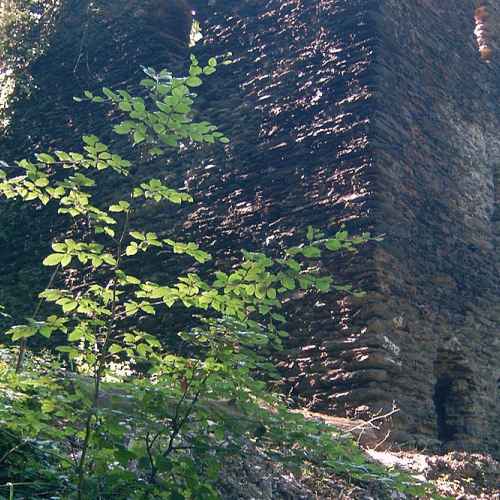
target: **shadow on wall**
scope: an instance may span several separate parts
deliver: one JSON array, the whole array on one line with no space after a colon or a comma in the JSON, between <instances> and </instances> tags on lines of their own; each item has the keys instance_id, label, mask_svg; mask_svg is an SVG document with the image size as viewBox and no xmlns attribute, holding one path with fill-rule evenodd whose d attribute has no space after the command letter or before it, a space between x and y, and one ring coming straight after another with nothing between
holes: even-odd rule
<instances>
[{"instance_id":1,"label":"shadow on wall","mask_svg":"<svg viewBox=\"0 0 500 500\"><path fill-rule=\"evenodd\" d=\"M180 38L187 46L190 37L192 24L192 9L186 0L172 0L168 1L162 0L154 0L147 2L143 0L138 4L141 5L139 14L148 19L150 24L155 26L160 34L162 36L169 40L173 37ZM138 1L134 0L133 2L137 5Z\"/></svg>"}]
</instances>

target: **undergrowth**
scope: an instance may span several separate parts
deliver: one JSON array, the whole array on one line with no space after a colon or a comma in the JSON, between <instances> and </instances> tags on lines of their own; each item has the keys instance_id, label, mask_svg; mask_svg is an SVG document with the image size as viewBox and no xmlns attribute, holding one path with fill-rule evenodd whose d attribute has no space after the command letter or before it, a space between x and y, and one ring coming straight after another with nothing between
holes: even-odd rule
<instances>
[{"instance_id":1,"label":"undergrowth","mask_svg":"<svg viewBox=\"0 0 500 500\"><path fill-rule=\"evenodd\" d=\"M0 170L0 193L9 200L20 200L40 208L52 205L71 234L58 235L42 264L54 271L32 315L6 332L0 365L0 476L5 498L145 499L218 499L217 482L226 457L239 455L248 441L266 449L272 459L298 470L313 464L360 482L378 482L387 491L396 490L420 497L432 493L427 486L400 472L386 470L368 461L353 441L337 438L333 429L289 412L280 395L271 389L279 376L269 360L287 336L287 319L282 306L294 293L346 293L363 295L349 284L338 283L321 265L322 254L354 251L371 238L369 234L351 235L343 228L330 235L309 226L300 243L273 256L242 250L239 260L229 269L220 270L211 264L212 256L184 234L175 234L174 229L144 232L136 220L155 204L167 211L194 201L190 193L167 186L165 171L147 172L141 162L132 163L90 132L79 151L49 150ZM131 95L127 90L103 88L102 96L87 92L80 100L108 106L122 119L112 127L115 133L130 140L129 148L140 149L143 158L164 158L196 143L222 146L230 142L213 124L197 120L193 107L202 79L214 73L225 58L211 58L204 67L192 56L189 74L183 77L145 67L141 95ZM171 263L181 256L191 259L189 269L154 281L141 270L141 262L159 253ZM150 319L164 315L175 306L189 312L190 326L176 333L177 341L157 330ZM77 287L68 286L65 278L70 272L87 278ZM44 353L31 349L32 338L47 348Z\"/></svg>"}]
</instances>

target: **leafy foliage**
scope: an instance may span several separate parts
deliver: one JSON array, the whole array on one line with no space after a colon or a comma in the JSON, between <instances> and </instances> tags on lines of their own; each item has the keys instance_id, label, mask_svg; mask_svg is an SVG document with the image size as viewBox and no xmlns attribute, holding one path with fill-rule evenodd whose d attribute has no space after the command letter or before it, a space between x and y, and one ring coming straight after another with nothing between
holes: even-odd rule
<instances>
[{"instance_id":1,"label":"leafy foliage","mask_svg":"<svg viewBox=\"0 0 500 500\"><path fill-rule=\"evenodd\" d=\"M16 86L26 87L28 83L26 69L29 63L41 55L45 49L49 37L52 31L62 0L4 0L0 5L0 113L4 113L10 100L14 95L14 90Z\"/></svg>"},{"instance_id":2,"label":"leafy foliage","mask_svg":"<svg viewBox=\"0 0 500 500\"><path fill-rule=\"evenodd\" d=\"M314 290L323 294L334 288L358 295L362 294L322 273L319 258L326 252L353 252L371 236L352 236L344 229L329 237L309 227L303 244L290 248L278 257L243 251L240 262L228 271L217 270L205 277L192 270L159 283L130 273L128 263L159 251L188 256L196 263L208 263L212 257L194 242L143 231L136 224L137 214L149 204L169 202L173 207L194 201L188 193L170 187L161 173L151 178L136 165L114 152L95 135L86 135L80 151L56 151L36 154L35 159L18 161L15 174L0 170L0 191L6 198L44 205L55 205L59 214L86 231L80 239L60 237L42 263L53 270L52 278L31 318L7 331L11 341L20 343L15 360L8 360L14 351L7 348L0 369L0 423L8 440L0 459L5 481L34 484L32 499L48 488L53 498L217 498L217 476L225 457L237 453L246 441L263 443L279 461L294 463L319 463L360 480L375 479L404 491L422 492L423 488L399 473L388 473L366 462L352 442L333 438L331 429L290 413L269 384L276 376L268 354L279 347L287 335L282 303L296 291ZM146 68L142 95L104 88L101 96L86 92L82 100L110 106L124 117L113 129L149 155L161 157L173 149L195 143L226 144L229 140L212 123L196 121L193 106L196 96L194 90L224 61L212 57L204 67L192 56L188 76L179 78L168 72ZM175 349L143 326L143 316L158 316L175 306L190 310L194 325L178 333L183 349ZM103 206L94 201L95 190L111 171L131 188L126 198L116 198L115 190L103 199L114 199ZM76 289L57 286L64 271L75 268L92 277ZM44 356L31 354L27 345L33 336L58 344L54 351ZM30 462L20 465L18 451L25 448L32 451ZM54 313L40 319L41 303L50 304Z\"/></svg>"},{"instance_id":3,"label":"leafy foliage","mask_svg":"<svg viewBox=\"0 0 500 500\"><path fill-rule=\"evenodd\" d=\"M51 25L49 21L55 13L60 4L60 0L8 0L3 2L0 11L0 47L4 62L8 61L16 65L24 66L43 51L43 42Z\"/></svg>"}]
</instances>

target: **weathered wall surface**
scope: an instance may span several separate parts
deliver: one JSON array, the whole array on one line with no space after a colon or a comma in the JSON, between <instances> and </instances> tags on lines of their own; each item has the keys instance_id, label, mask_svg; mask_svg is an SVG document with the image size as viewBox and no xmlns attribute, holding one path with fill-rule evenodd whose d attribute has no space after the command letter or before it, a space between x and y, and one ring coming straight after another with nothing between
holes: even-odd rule
<instances>
[{"instance_id":1,"label":"weathered wall surface","mask_svg":"<svg viewBox=\"0 0 500 500\"><path fill-rule=\"evenodd\" d=\"M192 172L190 188L203 196L198 208L190 222L207 236L207 243L213 240L213 228L218 226L219 244L235 241L233 246L266 245L268 252L286 243L303 239L308 223L333 232L343 222L354 230L370 229L374 187L376 176L369 140L375 78L374 57L375 34L369 3L360 1L312 2L273 1L269 2L242 2L245 6L231 7L230 2L218 2L210 13L206 28L206 53L222 53L231 49L236 62L210 83L207 95L213 107L209 116L216 122L223 121L233 142L227 149L225 158L214 157ZM287 379L286 390L302 404L309 404L316 410L344 412L344 403L353 395L349 389L367 381L373 372L369 366L354 373L350 371L355 353L350 349L353 332L353 305L333 295L328 297L308 297L306 303L294 317L292 338L287 356L280 364ZM340 280L350 280L368 290L375 285L371 260L372 248L368 246L362 254L350 259L346 257L324 262ZM364 386L358 401L378 401L383 395L377 388Z\"/></svg>"},{"instance_id":2,"label":"weathered wall surface","mask_svg":"<svg viewBox=\"0 0 500 500\"><path fill-rule=\"evenodd\" d=\"M472 1L331 1L245 2L242 8L218 0L208 18L207 51L233 50L238 60L230 75L213 85L211 98L229 103L223 110L234 109L222 119L235 140L227 159L211 161L209 167L194 174L193 187L202 179L209 195L194 219L198 227L218 225L225 236L243 238L245 242L262 239L279 244L308 223L324 226L337 220L385 234L385 241L346 263L329 263L343 278L360 282L369 293L362 303L332 297L314 302L300 316L307 325L294 335L288 361L282 362L292 396L316 410L367 417L379 408L390 409L393 400L402 410L394 420L393 439L410 444L497 448L499 356L499 298L496 238L497 165L500 152L496 65L481 62L474 34L474 13L477 3ZM225 182L221 185L211 181L214 169Z\"/></svg>"},{"instance_id":3,"label":"weathered wall surface","mask_svg":"<svg viewBox=\"0 0 500 500\"><path fill-rule=\"evenodd\" d=\"M497 237L498 164L500 156L497 60L488 65L480 60L473 33L476 2L452 1L443 3L431 1L406 2L386 0L383 5L379 21L380 49L377 60L378 84L377 103L373 118L375 126L372 138L382 187L377 193L379 205L375 216L380 223L380 230L389 236L376 252L379 281L392 313L382 319L380 327L400 350L401 373L391 379L391 388L403 410L404 425L410 434L439 437L451 446L478 446L490 443L492 448L498 447L499 395L497 385L500 373L499 280Z\"/></svg>"},{"instance_id":4,"label":"weathered wall surface","mask_svg":"<svg viewBox=\"0 0 500 500\"><path fill-rule=\"evenodd\" d=\"M217 0L209 2L193 0L205 32L203 46L195 48L202 58L233 51L235 64L220 69L203 88L201 97L207 117L222 127L233 142L223 151L210 151L181 158L189 168L187 185L197 198L195 210L183 224L225 263L240 248L264 248L270 252L301 237L308 224L335 231L337 223L387 236L382 244L368 244L358 256L341 256L323 263L342 281L351 281L369 292L363 300L334 296L306 297L307 306L294 314L289 349L281 361L286 391L300 403L316 410L365 418L396 403L402 410L394 420L393 439L410 444L498 448L500 356L500 317L497 245L500 159L497 64L482 63L474 39L474 0L317 0ZM106 138L103 119L93 119L94 108L74 108L70 97L84 89L130 82L138 76L138 64L173 67L184 50L181 36L169 36L178 22L161 24L144 15L148 8L121 10L96 22L83 3L73 0L70 22L61 28L52 49L33 71L41 91L17 107L10 138L0 141L1 156L20 157L29 148L61 136L58 145L74 145L74 136L95 128ZM22 277L7 274L0 286L15 289ZM10 237L1 259L8 262L18 246ZM47 241L49 236L42 228L32 240ZM156 219L170 225L168 214L155 214ZM169 262L154 262L154 268L168 270ZM30 241L28 250L40 247Z\"/></svg>"}]
</instances>

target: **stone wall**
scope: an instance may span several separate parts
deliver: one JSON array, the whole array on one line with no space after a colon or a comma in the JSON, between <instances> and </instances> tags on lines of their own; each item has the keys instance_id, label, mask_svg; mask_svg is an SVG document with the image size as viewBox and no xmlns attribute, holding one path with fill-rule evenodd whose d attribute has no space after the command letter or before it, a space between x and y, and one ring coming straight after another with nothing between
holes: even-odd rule
<instances>
[{"instance_id":1,"label":"stone wall","mask_svg":"<svg viewBox=\"0 0 500 500\"><path fill-rule=\"evenodd\" d=\"M352 230L386 235L383 243L369 243L357 256L343 255L323 262L339 282L352 282L368 291L365 298L308 295L300 309L290 304L292 339L279 364L283 372L284 388L297 403L321 411L365 419L396 404L402 410L392 421L392 439L410 445L485 448L498 452L500 355L498 257L500 148L497 63L481 61L474 30L474 0L241 0L192 0L206 37L196 51L202 59L232 50L235 64L221 68L201 90L202 111L233 140L223 151L217 149L184 155L177 164L188 169L186 184L197 200L193 213L173 222L168 213L157 213L149 218L182 225L228 266L239 248L274 250L302 238L308 224L334 232L340 223ZM114 14L95 19L82 2L72 0L68 22L62 25L50 51L32 70L39 90L17 105L10 135L0 142L2 157L16 158L58 136L57 147L74 145L76 137L90 128L107 138L104 117L95 119L95 108L74 108L70 97L84 89L127 84L139 75L138 64L178 67L187 48L185 32L169 37L170 28L149 20L147 5L122 11L114 1L106 3ZM51 237L31 212L25 216L36 236L13 235L27 244L29 256ZM1 289L14 293L23 278L14 268L2 277ZM9 237L1 261L11 261L18 245ZM168 274L172 261L151 263L152 267Z\"/></svg>"},{"instance_id":2,"label":"stone wall","mask_svg":"<svg viewBox=\"0 0 500 500\"><path fill-rule=\"evenodd\" d=\"M387 236L382 244L370 246L353 259L325 263L342 279L360 283L369 293L363 301L335 297L311 298L308 308L301 309L287 359L281 362L291 396L315 410L366 418L380 410L390 410L394 401L401 411L393 420L392 439L410 445L498 449L499 395L497 385L500 374L499 296L496 239L497 162L500 155L497 64L482 62L474 33L476 1L312 1L289 1L247 1L237 7L230 2L217 1L212 11L199 10L201 16L207 15L207 53L234 51L236 64L212 86L210 99L223 101L223 120L234 140L225 158L212 159L193 173L191 186L207 194L192 222L199 228L219 227L219 235L245 243L266 240L271 248L296 236L307 223L330 228L337 222Z\"/></svg>"},{"instance_id":3,"label":"stone wall","mask_svg":"<svg viewBox=\"0 0 500 500\"><path fill-rule=\"evenodd\" d=\"M499 286L497 237L497 173L500 151L497 61L486 64L481 61L473 33L476 2L450 1L420 1L414 2L384 1L378 24L381 40L377 63L378 86L372 141L383 187L378 192L379 207L374 216L380 221L380 230L389 236L376 251L379 280L393 317L385 317L380 327L400 350L401 374L391 380L391 389L402 408L403 428L412 435L437 436L451 446L479 447L488 444L498 450L499 393L496 385L500 375Z\"/></svg>"},{"instance_id":4,"label":"stone wall","mask_svg":"<svg viewBox=\"0 0 500 500\"><path fill-rule=\"evenodd\" d=\"M360 231L372 228L376 170L369 140L376 76L374 61L376 42L371 3L362 1L310 2L272 1L268 2L244 2L237 7L228 2L217 2L212 9L199 8L198 15L207 15L205 45L206 54L233 51L235 62L208 84L205 94L212 105L208 115L215 123L223 121L228 136L234 139L224 154L210 158L191 172L189 185L201 201L190 222L211 243L247 248L263 246L270 252L285 244L302 239L308 224L335 232L340 224L347 224L351 230ZM280 364L287 379L286 389L299 403L312 405L312 409L343 412L352 387L374 372L369 367L354 374L347 369L353 362L353 352L344 345L352 346L352 334L366 322L355 318L352 301L332 295L327 297L306 296L306 303L294 317L291 327L294 331L286 358ZM353 259L347 256L324 262L340 282L351 280L369 290L375 286L373 246L369 245ZM359 398L374 401L383 395L376 388L363 391ZM218 227L216 239L212 233Z\"/></svg>"}]
</instances>

